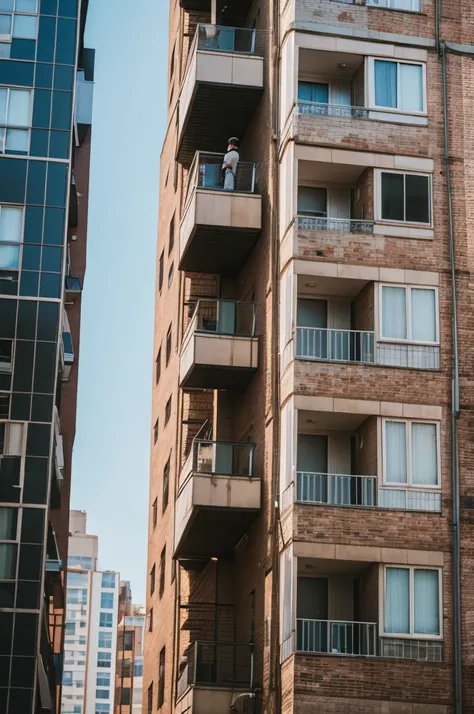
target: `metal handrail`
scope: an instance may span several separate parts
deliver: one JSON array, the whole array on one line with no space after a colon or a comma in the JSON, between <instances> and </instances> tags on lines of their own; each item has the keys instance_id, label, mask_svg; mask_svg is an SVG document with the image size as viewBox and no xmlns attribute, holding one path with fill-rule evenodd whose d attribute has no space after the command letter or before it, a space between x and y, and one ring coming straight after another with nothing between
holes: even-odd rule
<instances>
[{"instance_id":1,"label":"metal handrail","mask_svg":"<svg viewBox=\"0 0 474 714\"><path fill-rule=\"evenodd\" d=\"M376 506L376 476L338 474L297 471L296 501L302 503L309 503L346 506Z\"/></svg>"},{"instance_id":2,"label":"metal handrail","mask_svg":"<svg viewBox=\"0 0 474 714\"><path fill-rule=\"evenodd\" d=\"M188 303L188 305L194 307L193 311L189 319L189 322L183 337L183 343L187 339L189 332L195 332L223 335L246 337L254 337L256 329L256 301L239 301L226 299L210 298L201 298L196 302ZM252 310L252 323L249 331L240 331L235 328L233 332L228 332L217 329L217 317L216 318L216 329L206 329L205 327L194 324L198 319L201 309L214 303L216 304L216 309L215 314L217 315L219 303L230 303L235 305L235 316L237 319L239 307L251 306Z\"/></svg>"},{"instance_id":3,"label":"metal handrail","mask_svg":"<svg viewBox=\"0 0 474 714\"><path fill-rule=\"evenodd\" d=\"M195 641L192 646L192 662L190 663L192 667L192 680L188 679L188 684L194 684L199 683L202 678L198 676L198 669L200 662L199 652L202 647L214 650L214 657L206 664L211 668L215 668L214 676L207 678L211 681L202 681L203 684L217 685L225 683L237 686L245 686L251 689L253 688L254 672L254 643L240 643L220 641ZM236 656L238 649L249 648L248 677L240 678L237 675L237 669ZM234 674L229 678L225 677L223 682L218 674L217 665L222 663L225 659L222 654L218 654L220 650L228 650L230 647L232 654L230 664Z\"/></svg>"},{"instance_id":4,"label":"metal handrail","mask_svg":"<svg viewBox=\"0 0 474 714\"><path fill-rule=\"evenodd\" d=\"M377 656L377 623L371 622L365 622L330 620L322 620L302 618L297 618L297 651L302 652L308 652L332 654L342 654L352 656Z\"/></svg>"},{"instance_id":5,"label":"metal handrail","mask_svg":"<svg viewBox=\"0 0 474 714\"><path fill-rule=\"evenodd\" d=\"M296 326L297 343L296 350L296 358L321 361L356 362L370 364L375 363L375 332L354 330L311 327L304 327Z\"/></svg>"},{"instance_id":6,"label":"metal handrail","mask_svg":"<svg viewBox=\"0 0 474 714\"><path fill-rule=\"evenodd\" d=\"M208 471L202 471L199 467L199 450L202 446L209 447L219 446L232 448L232 456L234 456L234 449L248 449L248 474L242 473L223 474L227 476L239 478L248 478L251 480L253 476L254 454L256 445L251 442L231 442L211 440L194 439L192 449L192 471L201 474L210 474L219 473L212 470Z\"/></svg>"},{"instance_id":7,"label":"metal handrail","mask_svg":"<svg viewBox=\"0 0 474 714\"><path fill-rule=\"evenodd\" d=\"M199 23L196 30L197 40L197 51L206 51L236 54L261 56L261 54L257 49L257 30L254 28L240 28L222 25L215 25L208 23ZM226 41L232 40L231 46L226 47L220 41L223 35ZM245 40L248 38L247 47Z\"/></svg>"},{"instance_id":8,"label":"metal handrail","mask_svg":"<svg viewBox=\"0 0 474 714\"><path fill-rule=\"evenodd\" d=\"M357 233L369 234L373 233L375 223L373 220L359 219L352 219L336 218L324 216L316 216L297 214L297 226L299 230L308 231L323 231L325 230L334 232Z\"/></svg>"},{"instance_id":9,"label":"metal handrail","mask_svg":"<svg viewBox=\"0 0 474 714\"><path fill-rule=\"evenodd\" d=\"M332 104L298 99L295 104L296 110L298 116L305 115L334 117L339 118L369 119L369 109L361 106L353 105Z\"/></svg>"},{"instance_id":10,"label":"metal handrail","mask_svg":"<svg viewBox=\"0 0 474 714\"><path fill-rule=\"evenodd\" d=\"M183 214L195 189L218 191L224 191L224 185L220 170L224 159L225 153L217 152L197 151L195 155L189 170L185 202L184 201L185 208ZM239 160L236 173L236 186L234 191L226 191L226 193L243 193L254 194L256 191L256 181L257 163ZM210 167L217 167L214 177L215 180L211 181L209 185L205 185L205 166Z\"/></svg>"}]
</instances>

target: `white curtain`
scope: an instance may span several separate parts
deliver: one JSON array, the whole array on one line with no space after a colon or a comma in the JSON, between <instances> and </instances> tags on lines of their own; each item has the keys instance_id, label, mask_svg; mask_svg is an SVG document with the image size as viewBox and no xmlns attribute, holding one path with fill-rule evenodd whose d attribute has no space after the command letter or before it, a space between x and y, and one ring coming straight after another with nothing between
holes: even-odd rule
<instances>
[{"instance_id":1,"label":"white curtain","mask_svg":"<svg viewBox=\"0 0 474 714\"><path fill-rule=\"evenodd\" d=\"M385 450L386 472L386 481L390 483L407 483L407 445L406 424L403 422L387 421L385 424Z\"/></svg>"},{"instance_id":2,"label":"white curtain","mask_svg":"<svg viewBox=\"0 0 474 714\"><path fill-rule=\"evenodd\" d=\"M383 60L374 60L375 100L375 105L380 107L397 108L397 63Z\"/></svg>"},{"instance_id":3,"label":"white curtain","mask_svg":"<svg viewBox=\"0 0 474 714\"><path fill-rule=\"evenodd\" d=\"M16 557L16 552L17 544L12 544L0 543L0 580L5 580L14 579L15 575Z\"/></svg>"},{"instance_id":4,"label":"white curtain","mask_svg":"<svg viewBox=\"0 0 474 714\"><path fill-rule=\"evenodd\" d=\"M399 63L400 88L399 93L399 108L403 110L414 111L423 111L423 78L422 67L418 65Z\"/></svg>"},{"instance_id":5,"label":"white curtain","mask_svg":"<svg viewBox=\"0 0 474 714\"><path fill-rule=\"evenodd\" d=\"M439 583L439 571L433 570L414 570L414 634L440 635Z\"/></svg>"},{"instance_id":6,"label":"white curtain","mask_svg":"<svg viewBox=\"0 0 474 714\"><path fill-rule=\"evenodd\" d=\"M0 510L0 540L16 540L17 509L9 508L5 508L1 507Z\"/></svg>"},{"instance_id":7,"label":"white curtain","mask_svg":"<svg viewBox=\"0 0 474 714\"><path fill-rule=\"evenodd\" d=\"M406 318L406 293L404 288L383 286L382 289L382 335L387 338L402 339L407 339Z\"/></svg>"},{"instance_id":8,"label":"white curtain","mask_svg":"<svg viewBox=\"0 0 474 714\"><path fill-rule=\"evenodd\" d=\"M412 423L412 480L413 484L438 486L437 430L436 425L434 424Z\"/></svg>"},{"instance_id":9,"label":"white curtain","mask_svg":"<svg viewBox=\"0 0 474 714\"><path fill-rule=\"evenodd\" d=\"M412 289L411 296L412 339L417 341L436 342L437 337L436 332L436 298L434 290L426 289Z\"/></svg>"},{"instance_id":10,"label":"white curtain","mask_svg":"<svg viewBox=\"0 0 474 714\"><path fill-rule=\"evenodd\" d=\"M31 122L30 115L30 110L31 92L27 90L10 90L10 95L8 109L8 124L16 126L30 126Z\"/></svg>"},{"instance_id":11,"label":"white curtain","mask_svg":"<svg viewBox=\"0 0 474 714\"><path fill-rule=\"evenodd\" d=\"M405 568L386 568L386 592L385 607L384 630L387 633L393 633L408 634L410 623L409 600L409 570Z\"/></svg>"}]
</instances>

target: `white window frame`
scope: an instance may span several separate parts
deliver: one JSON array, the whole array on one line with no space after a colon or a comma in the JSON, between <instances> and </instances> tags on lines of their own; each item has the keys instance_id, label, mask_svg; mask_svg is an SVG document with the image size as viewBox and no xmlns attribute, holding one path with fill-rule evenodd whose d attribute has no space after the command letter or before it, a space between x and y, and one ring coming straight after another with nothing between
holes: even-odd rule
<instances>
[{"instance_id":1,"label":"white window frame","mask_svg":"<svg viewBox=\"0 0 474 714\"><path fill-rule=\"evenodd\" d=\"M400 171L389 169L374 169L374 208L375 220L384 224L403 226L413 226L427 228L433 228L433 215L434 211L433 200L433 183L432 174L423 172ZM406 176L419 176L428 178L429 188L429 202L430 220L428 223L402 220L383 219L382 215L382 174L396 174ZM404 213L405 211L405 201L406 197L404 194Z\"/></svg>"},{"instance_id":2,"label":"white window frame","mask_svg":"<svg viewBox=\"0 0 474 714\"><path fill-rule=\"evenodd\" d=\"M399 11L418 13L419 14L423 12L423 0L411 0L412 9L401 8L399 7L395 7L392 5L398 1L396 0L366 0L366 6L370 7L374 7L378 9L398 10ZM380 4L376 4L379 2L384 2L387 4ZM416 8L412 7L417 4Z\"/></svg>"},{"instance_id":3,"label":"white window frame","mask_svg":"<svg viewBox=\"0 0 474 714\"><path fill-rule=\"evenodd\" d=\"M408 61L385 57L371 56L367 58L367 71L368 103L368 108L381 112L390 112L405 115L427 116L427 78L426 63L415 61ZM422 110L402 109L398 107L399 101L398 93L400 85L399 77L400 75L400 65L414 65L422 68ZM375 101L375 60L388 62L397 64L397 107L386 107L377 105Z\"/></svg>"},{"instance_id":4,"label":"white window frame","mask_svg":"<svg viewBox=\"0 0 474 714\"><path fill-rule=\"evenodd\" d=\"M379 283L378 298L378 330L377 341L385 343L400 344L439 346L440 342L439 303L439 289L437 286L415 285L411 285L395 283ZM435 295L435 309L436 337L436 341L426 341L414 340L412 337L411 308L411 294L412 290L425 290L434 291ZM383 287L404 288L406 299L405 301L406 309L405 317L407 338L384 337L383 332Z\"/></svg>"},{"instance_id":5,"label":"white window frame","mask_svg":"<svg viewBox=\"0 0 474 714\"><path fill-rule=\"evenodd\" d=\"M399 490L432 491L436 490L437 492L442 490L440 427L440 423L435 421L431 421L390 418L382 418L382 425L381 441L382 445L382 485ZM412 424L423 424L434 425L436 428L436 444L437 472L438 482L436 485L428 484L419 484L413 483L412 464ZM407 473L407 483L388 481L387 476L388 472L387 467L387 444L385 426L387 422L394 422L406 424L406 451Z\"/></svg>"},{"instance_id":6,"label":"white window frame","mask_svg":"<svg viewBox=\"0 0 474 714\"><path fill-rule=\"evenodd\" d=\"M16 205L4 204L0 204L0 217L1 215L1 211L5 208L13 208L21 210L22 214L21 218L20 239L19 241L9 241L0 239L0 247L5 246L11 246L18 247L19 249L18 267L12 269L4 268L0 268L0 270L5 270L18 273L21 271L23 247L24 243L25 211L24 207L21 207ZM12 352L12 362L13 364L15 349L15 339L14 341ZM28 154L29 156L30 134L30 130L27 129L29 135L28 138ZM3 147L3 152L0 148L0 155L5 155L5 147ZM6 132L9 128L5 126L5 145L6 143ZM0 147L1 145L1 139L0 141Z\"/></svg>"},{"instance_id":7,"label":"white window frame","mask_svg":"<svg viewBox=\"0 0 474 714\"><path fill-rule=\"evenodd\" d=\"M400 564L383 564L382 597L382 614L380 632L380 636L390 639L394 638L401 639L420 640L443 641L444 622L443 619L443 569L440 567L434 567L419 565L414 565L408 566ZM439 626L440 632L438 635L420 634L414 632L414 573L416 570L429 571L434 571L438 572L438 590ZM404 569L409 571L409 625L410 633L389 633L385 632L385 613L387 589L386 584L387 571L389 568Z\"/></svg>"},{"instance_id":8,"label":"white window frame","mask_svg":"<svg viewBox=\"0 0 474 714\"><path fill-rule=\"evenodd\" d=\"M19 456L21 460L19 483L16 488L22 493L24 484L26 447L27 435L27 423L13 420L0 420L0 422L7 425L12 424L20 424L22 427L21 453L8 454L0 454L0 460L6 456ZM10 505L18 507L19 503L13 503ZM1 504L8 507L9 503L6 502ZM12 351L12 360L15 354Z\"/></svg>"},{"instance_id":9,"label":"white window frame","mask_svg":"<svg viewBox=\"0 0 474 714\"><path fill-rule=\"evenodd\" d=\"M0 89L7 90L6 111L6 119L5 123L0 122L0 128L4 128L4 134L3 139L0 139L0 154L6 154L7 136L8 129L23 131L27 133L27 147L26 154L19 154L20 156L29 155L31 138L31 132L33 111L34 99L34 91L32 88L16 86L12 86L8 87L0 87ZM30 98L30 102L28 123L24 125L14 124L8 124L8 115L11 92L13 91L25 91L29 92Z\"/></svg>"}]
</instances>

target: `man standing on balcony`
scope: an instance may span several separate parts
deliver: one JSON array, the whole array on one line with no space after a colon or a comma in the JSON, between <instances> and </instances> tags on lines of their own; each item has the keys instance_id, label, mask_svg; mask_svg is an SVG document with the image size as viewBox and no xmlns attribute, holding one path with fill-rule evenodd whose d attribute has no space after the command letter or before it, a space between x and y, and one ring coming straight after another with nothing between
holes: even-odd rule
<instances>
[{"instance_id":1,"label":"man standing on balcony","mask_svg":"<svg viewBox=\"0 0 474 714\"><path fill-rule=\"evenodd\" d=\"M238 146L239 140L235 137L230 137L228 144L227 153L225 154L222 167L224 178L224 190L231 191L235 191L235 180L237 167L239 160Z\"/></svg>"}]
</instances>

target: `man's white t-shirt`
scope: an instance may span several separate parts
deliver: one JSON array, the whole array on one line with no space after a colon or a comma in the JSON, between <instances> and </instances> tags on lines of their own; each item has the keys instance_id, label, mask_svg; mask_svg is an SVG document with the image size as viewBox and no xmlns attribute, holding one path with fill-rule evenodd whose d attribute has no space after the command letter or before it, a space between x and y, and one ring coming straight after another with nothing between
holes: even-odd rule
<instances>
[{"instance_id":1,"label":"man's white t-shirt","mask_svg":"<svg viewBox=\"0 0 474 714\"><path fill-rule=\"evenodd\" d=\"M239 160L239 154L234 148L232 150L226 153L224 157L223 164L223 168L230 167L235 176L237 167Z\"/></svg>"}]
</instances>

